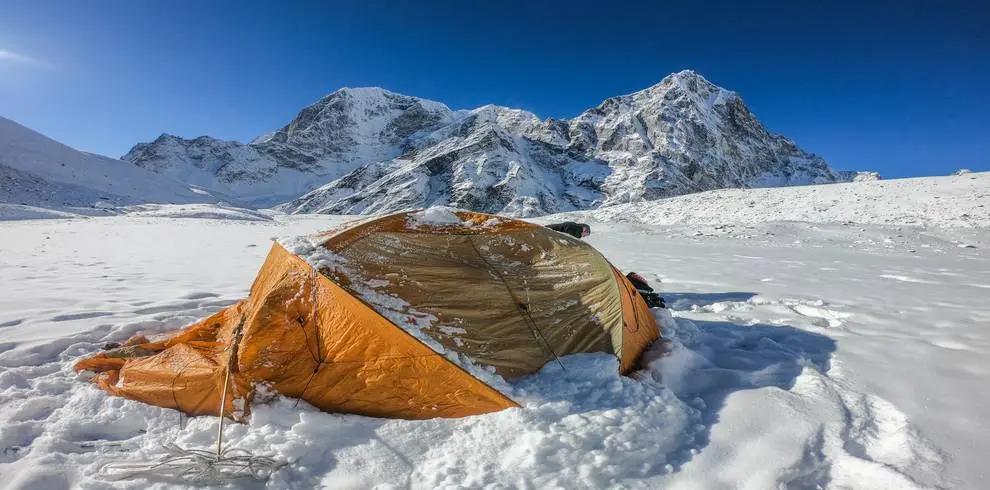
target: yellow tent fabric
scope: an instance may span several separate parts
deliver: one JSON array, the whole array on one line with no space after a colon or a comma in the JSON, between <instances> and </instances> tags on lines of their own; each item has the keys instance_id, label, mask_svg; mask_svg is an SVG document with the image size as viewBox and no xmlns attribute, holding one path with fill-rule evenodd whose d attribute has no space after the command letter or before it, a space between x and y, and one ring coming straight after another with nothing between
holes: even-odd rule
<instances>
[{"instance_id":1,"label":"yellow tent fabric","mask_svg":"<svg viewBox=\"0 0 990 490\"><path fill-rule=\"evenodd\" d=\"M630 372L644 349L660 335L651 313L632 285L594 249L582 241L528 222L457 210L438 222L423 218L423 212L399 213L332 230L290 250L274 244L246 299L167 338L152 342L140 336L119 347L77 362L76 370L95 372L94 382L109 393L195 415L217 414L226 379L228 396L223 413L240 419L260 388L305 400L322 410L411 419L467 416L515 407L516 403L462 367L467 363L510 379L534 372L560 356L581 352L608 352L618 356L622 373Z\"/></svg>"}]
</instances>

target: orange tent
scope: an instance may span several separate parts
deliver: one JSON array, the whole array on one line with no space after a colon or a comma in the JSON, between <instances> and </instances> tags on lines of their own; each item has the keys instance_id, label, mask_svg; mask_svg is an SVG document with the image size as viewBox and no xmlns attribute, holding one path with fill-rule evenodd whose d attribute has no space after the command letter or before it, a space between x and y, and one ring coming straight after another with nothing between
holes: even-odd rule
<instances>
[{"instance_id":1,"label":"orange tent","mask_svg":"<svg viewBox=\"0 0 990 490\"><path fill-rule=\"evenodd\" d=\"M322 410L401 418L457 417L500 410L518 405L482 379L495 374L508 379L535 372L555 358L578 352L608 352L618 356L622 373L631 371L644 348L659 336L655 320L633 286L599 253L584 242L531 223L486 214L434 208L379 217L272 248L252 287L248 298L157 342L140 337L76 363L75 370L95 372L94 382L108 393L197 415L218 413L221 399L226 400L223 413L240 419L257 393L271 391L302 399Z\"/></svg>"}]
</instances>

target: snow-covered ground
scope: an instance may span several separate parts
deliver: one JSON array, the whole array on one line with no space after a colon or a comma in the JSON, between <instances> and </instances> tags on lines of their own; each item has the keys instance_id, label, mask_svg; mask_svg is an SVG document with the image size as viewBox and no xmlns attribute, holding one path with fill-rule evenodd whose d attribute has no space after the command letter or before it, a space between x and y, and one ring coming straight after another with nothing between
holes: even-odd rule
<instances>
[{"instance_id":1,"label":"snow-covered ground","mask_svg":"<svg viewBox=\"0 0 990 490\"><path fill-rule=\"evenodd\" d=\"M754 189L725 189L685 195L651 202L626 204L564 214L557 218L611 222L627 222L658 225L686 223L727 224L742 225L775 221L798 221L820 223L855 223L942 227L990 227L990 171L949 176L855 182L825 185Z\"/></svg>"},{"instance_id":2,"label":"snow-covered ground","mask_svg":"<svg viewBox=\"0 0 990 490\"><path fill-rule=\"evenodd\" d=\"M221 204L144 204L125 206L99 208L65 207L58 210L33 206L0 203L0 221L48 219L62 219L105 216L127 215L135 217L182 218L217 219L226 220L270 221L275 213L267 210L256 210Z\"/></svg>"},{"instance_id":3,"label":"snow-covered ground","mask_svg":"<svg viewBox=\"0 0 990 490\"><path fill-rule=\"evenodd\" d=\"M637 270L665 291L674 319L661 318L667 343L651 352L649 367L632 379L615 375L615 360L604 355L571 356L533 376L513 382L510 395L525 408L454 420L404 421L322 413L284 399L256 405L249 423L225 426L227 444L290 463L258 488L474 487L569 488L595 487L666 488L987 488L990 477L983 460L990 451L990 392L990 231L984 218L959 218L957 205L931 206L919 212L915 189L896 186L882 192L863 186L855 194L875 202L841 214L807 213L793 223L783 211L750 218L750 206L725 199L708 203L723 213L714 222L685 211L677 224L650 224L674 199L611 215L606 223L594 222L590 241L624 270ZM168 488L176 482L138 480L108 482L97 471L107 461L149 461L163 454L162 442L209 450L215 439L216 417L181 419L179 413L109 396L75 377L70 367L77 358L138 332L165 333L242 298L275 237L313 232L343 221L343 217L258 213L255 219L226 219L230 208L213 215L198 207L145 209L146 216L0 221L0 482L11 488ZM815 203L807 194L843 188L836 185L772 190L798 194L785 200L770 192L758 202ZM964 214L978 217L988 203L985 185L968 193ZM944 204L971 179L931 191ZM925 216L928 227L906 225L911 216ZM921 179L915 187L937 186L940 179ZM891 185L885 181L842 185Z\"/></svg>"}]
</instances>

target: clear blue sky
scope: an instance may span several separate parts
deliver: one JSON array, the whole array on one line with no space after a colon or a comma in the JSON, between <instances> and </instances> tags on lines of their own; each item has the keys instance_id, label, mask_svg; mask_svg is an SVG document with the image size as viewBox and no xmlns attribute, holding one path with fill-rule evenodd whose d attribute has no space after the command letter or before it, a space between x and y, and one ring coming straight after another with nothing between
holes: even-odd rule
<instances>
[{"instance_id":1,"label":"clear blue sky","mask_svg":"<svg viewBox=\"0 0 990 490\"><path fill-rule=\"evenodd\" d=\"M117 156L165 131L190 138L201 134L244 141L285 124L301 107L342 86L376 86L445 102L455 110L492 103L528 109L543 117L570 117L612 95L627 93L652 85L671 72L689 68L740 95L771 130L787 135L841 169L874 169L889 177L947 173L961 167L990 171L990 1L966 2L707 2L505 1L485 2L292 2L90 1L0 0L0 114L80 149Z\"/></svg>"}]
</instances>

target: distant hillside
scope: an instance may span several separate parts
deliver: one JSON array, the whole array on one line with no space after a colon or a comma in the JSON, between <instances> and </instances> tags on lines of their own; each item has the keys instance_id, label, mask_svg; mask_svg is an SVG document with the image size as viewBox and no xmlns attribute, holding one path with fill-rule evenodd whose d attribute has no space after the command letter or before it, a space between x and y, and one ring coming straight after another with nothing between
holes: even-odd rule
<instances>
[{"instance_id":1,"label":"distant hillside","mask_svg":"<svg viewBox=\"0 0 990 490\"><path fill-rule=\"evenodd\" d=\"M117 206L150 202L171 203L216 202L209 194L195 192L186 185L125 162L76 150L5 118L0 117L0 203L5 203L49 208Z\"/></svg>"}]
</instances>

